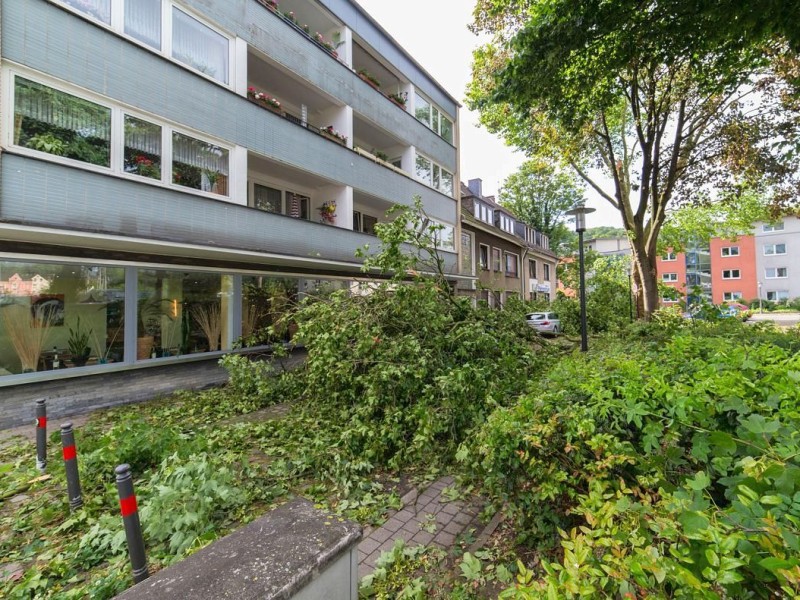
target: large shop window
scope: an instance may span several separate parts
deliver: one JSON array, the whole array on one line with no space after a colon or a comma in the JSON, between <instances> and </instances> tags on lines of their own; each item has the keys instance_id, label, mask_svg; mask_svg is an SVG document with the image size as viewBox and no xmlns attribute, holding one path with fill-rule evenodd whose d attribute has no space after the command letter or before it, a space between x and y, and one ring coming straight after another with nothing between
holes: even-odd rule
<instances>
[{"instance_id":1,"label":"large shop window","mask_svg":"<svg viewBox=\"0 0 800 600\"><path fill-rule=\"evenodd\" d=\"M136 360L215 351L230 349L229 342L228 319L233 277L216 273L206 273L139 269L138 281L137 328Z\"/></svg>"},{"instance_id":2,"label":"large shop window","mask_svg":"<svg viewBox=\"0 0 800 600\"><path fill-rule=\"evenodd\" d=\"M2 261L0 265L0 375L10 375L29 372L57 370L123 361L125 276L123 268L99 266L90 264L80 265Z\"/></svg>"},{"instance_id":3,"label":"large shop window","mask_svg":"<svg viewBox=\"0 0 800 600\"><path fill-rule=\"evenodd\" d=\"M15 93L13 143L19 146L104 167L110 167L111 125L111 109L18 76L15 80Z\"/></svg>"},{"instance_id":4,"label":"large shop window","mask_svg":"<svg viewBox=\"0 0 800 600\"><path fill-rule=\"evenodd\" d=\"M173 130L171 127L125 113L119 108L105 106L15 75L15 93L13 135L12 141L14 145L50 155L59 159L64 158L111 169L113 173L122 173L225 196L229 196L230 152L229 148ZM112 125L116 115L122 118L121 134ZM164 145L172 137L172 154L164 156ZM117 149L115 162L111 161L111 148Z\"/></svg>"},{"instance_id":5,"label":"large shop window","mask_svg":"<svg viewBox=\"0 0 800 600\"><path fill-rule=\"evenodd\" d=\"M229 39L228 39L177 8L173 6L173 23L172 56L177 60L223 83L228 84Z\"/></svg>"}]
</instances>

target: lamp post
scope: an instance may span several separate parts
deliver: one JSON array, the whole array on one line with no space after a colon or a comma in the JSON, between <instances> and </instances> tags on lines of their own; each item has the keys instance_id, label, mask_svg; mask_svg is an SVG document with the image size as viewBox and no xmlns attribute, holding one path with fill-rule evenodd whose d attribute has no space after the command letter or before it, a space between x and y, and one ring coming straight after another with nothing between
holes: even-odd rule
<instances>
[{"instance_id":1,"label":"lamp post","mask_svg":"<svg viewBox=\"0 0 800 600\"><path fill-rule=\"evenodd\" d=\"M758 292L759 310L759 314L763 314L762 295L762 284L759 280L758 284Z\"/></svg>"},{"instance_id":2,"label":"lamp post","mask_svg":"<svg viewBox=\"0 0 800 600\"><path fill-rule=\"evenodd\" d=\"M575 225L579 240L579 288L580 302L581 324L581 351L586 352L588 348L586 312L585 283L584 256L583 234L586 229L586 215L596 211L591 208L586 208L584 204L580 204L571 210L566 212L566 214L575 218Z\"/></svg>"}]
</instances>

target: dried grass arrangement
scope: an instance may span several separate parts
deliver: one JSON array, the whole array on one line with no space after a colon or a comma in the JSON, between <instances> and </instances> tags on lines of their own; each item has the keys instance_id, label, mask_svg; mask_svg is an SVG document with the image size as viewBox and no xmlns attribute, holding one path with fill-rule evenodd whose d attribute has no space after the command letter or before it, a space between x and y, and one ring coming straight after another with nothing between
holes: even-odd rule
<instances>
[{"instance_id":1,"label":"dried grass arrangement","mask_svg":"<svg viewBox=\"0 0 800 600\"><path fill-rule=\"evenodd\" d=\"M5 330L20 360L22 372L36 372L41 354L48 341L55 315L53 311L43 308L37 309L35 314L36 326L34 326L29 307L21 305L7 306L1 310Z\"/></svg>"},{"instance_id":2,"label":"dried grass arrangement","mask_svg":"<svg viewBox=\"0 0 800 600\"><path fill-rule=\"evenodd\" d=\"M244 309L242 317L242 336L245 340L255 333L257 325L261 315L260 312L259 307L254 304L250 304Z\"/></svg>"},{"instance_id":3,"label":"dried grass arrangement","mask_svg":"<svg viewBox=\"0 0 800 600\"><path fill-rule=\"evenodd\" d=\"M204 306L196 306L191 309L192 316L207 338L209 345L209 351L215 351L219 350L222 327L221 308L219 303L215 302Z\"/></svg>"}]
</instances>

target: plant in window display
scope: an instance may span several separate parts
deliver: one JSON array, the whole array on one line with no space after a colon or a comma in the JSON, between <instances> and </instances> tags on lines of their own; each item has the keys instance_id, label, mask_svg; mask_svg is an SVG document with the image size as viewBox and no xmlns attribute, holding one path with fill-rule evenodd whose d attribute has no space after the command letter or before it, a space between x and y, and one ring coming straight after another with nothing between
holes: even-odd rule
<instances>
[{"instance_id":1,"label":"plant in window display","mask_svg":"<svg viewBox=\"0 0 800 600\"><path fill-rule=\"evenodd\" d=\"M85 366L91 354L91 349L89 342L93 332L91 328L87 330L82 327L80 315L75 322L74 327L68 326L69 335L67 344L71 357L72 364L77 367Z\"/></svg>"},{"instance_id":2,"label":"plant in window display","mask_svg":"<svg viewBox=\"0 0 800 600\"><path fill-rule=\"evenodd\" d=\"M24 373L36 371L39 365L41 354L48 342L53 324L56 318L55 311L45 307L35 308L33 316L28 306L14 304L0 308L3 324L7 335L20 360L21 370Z\"/></svg>"},{"instance_id":3,"label":"plant in window display","mask_svg":"<svg viewBox=\"0 0 800 600\"><path fill-rule=\"evenodd\" d=\"M192 307L190 311L194 320L203 332L208 342L208 350L213 352L219 350L222 327L221 305L217 302L212 302L205 305L200 305Z\"/></svg>"},{"instance_id":4,"label":"plant in window display","mask_svg":"<svg viewBox=\"0 0 800 600\"><path fill-rule=\"evenodd\" d=\"M49 153L55 155L60 156L64 155L65 145L63 141L51 133L43 133L31 137L28 141L28 147L40 151Z\"/></svg>"}]
</instances>

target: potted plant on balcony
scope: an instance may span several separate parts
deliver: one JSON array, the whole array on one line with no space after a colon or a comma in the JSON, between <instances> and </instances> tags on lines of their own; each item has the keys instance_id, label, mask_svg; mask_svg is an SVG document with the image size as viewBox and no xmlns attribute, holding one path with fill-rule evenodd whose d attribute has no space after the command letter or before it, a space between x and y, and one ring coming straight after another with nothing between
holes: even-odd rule
<instances>
[{"instance_id":1,"label":"potted plant on balcony","mask_svg":"<svg viewBox=\"0 0 800 600\"><path fill-rule=\"evenodd\" d=\"M336 212L336 203L335 199L330 201L327 201L322 204L319 209L320 219L321 223L331 224L335 224Z\"/></svg>"},{"instance_id":2,"label":"potted plant on balcony","mask_svg":"<svg viewBox=\"0 0 800 600\"><path fill-rule=\"evenodd\" d=\"M337 142L343 145L347 145L347 137L342 134L331 125L320 129L320 133L332 140Z\"/></svg>"},{"instance_id":3,"label":"potted plant on balcony","mask_svg":"<svg viewBox=\"0 0 800 600\"><path fill-rule=\"evenodd\" d=\"M92 329L84 330L81 324L80 315L76 320L74 330L72 326L68 327L69 335L67 343L68 348L71 355L71 363L76 367L81 367L86 365L91 353L91 349L89 342L92 333Z\"/></svg>"},{"instance_id":4,"label":"potted plant on balcony","mask_svg":"<svg viewBox=\"0 0 800 600\"><path fill-rule=\"evenodd\" d=\"M407 111L408 92L399 92L397 93L391 93L387 94L388 98L397 105Z\"/></svg>"},{"instance_id":5,"label":"potted plant on balcony","mask_svg":"<svg viewBox=\"0 0 800 600\"><path fill-rule=\"evenodd\" d=\"M381 87L381 82L376 77L371 74L365 69L362 68L357 71L357 75L363 80L377 90Z\"/></svg>"},{"instance_id":6,"label":"potted plant on balcony","mask_svg":"<svg viewBox=\"0 0 800 600\"><path fill-rule=\"evenodd\" d=\"M277 11L278 9L278 2L274 0L259 0L257 1L265 7L273 11Z\"/></svg>"},{"instance_id":7,"label":"potted plant on balcony","mask_svg":"<svg viewBox=\"0 0 800 600\"><path fill-rule=\"evenodd\" d=\"M252 87L248 87L248 97L251 101L280 115L283 116L283 112L281 102L276 98L264 92L259 91Z\"/></svg>"}]
</instances>

